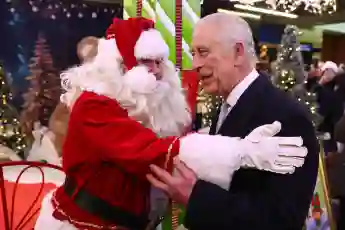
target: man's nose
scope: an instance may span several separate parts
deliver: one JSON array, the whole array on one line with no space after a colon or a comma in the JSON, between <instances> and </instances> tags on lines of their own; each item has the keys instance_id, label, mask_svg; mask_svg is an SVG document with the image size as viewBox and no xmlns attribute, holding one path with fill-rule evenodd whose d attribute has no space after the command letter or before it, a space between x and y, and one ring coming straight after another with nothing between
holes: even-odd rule
<instances>
[{"instance_id":1,"label":"man's nose","mask_svg":"<svg viewBox=\"0 0 345 230\"><path fill-rule=\"evenodd\" d=\"M203 64L200 59L201 58L199 58L196 56L194 56L192 60L192 69L196 71L202 67L203 65Z\"/></svg>"},{"instance_id":2,"label":"man's nose","mask_svg":"<svg viewBox=\"0 0 345 230\"><path fill-rule=\"evenodd\" d=\"M160 80L161 76L161 70L159 66L160 65L153 64L150 69L150 72L155 75L158 80Z\"/></svg>"}]
</instances>

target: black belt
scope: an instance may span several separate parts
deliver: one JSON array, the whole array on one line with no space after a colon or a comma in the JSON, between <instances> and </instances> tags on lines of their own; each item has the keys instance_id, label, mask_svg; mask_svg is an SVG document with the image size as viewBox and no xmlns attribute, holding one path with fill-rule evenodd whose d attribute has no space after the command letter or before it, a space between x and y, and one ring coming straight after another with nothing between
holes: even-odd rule
<instances>
[{"instance_id":1,"label":"black belt","mask_svg":"<svg viewBox=\"0 0 345 230\"><path fill-rule=\"evenodd\" d=\"M144 230L148 224L148 220L147 216L141 217L128 212L121 209L110 204L106 201L98 197L91 194L87 191L85 189L81 188L73 198L74 203L80 208L85 211L102 219L110 223L128 228L132 230ZM66 194L71 197L74 193L76 188L76 183L70 178L66 178L65 182L63 186Z\"/></svg>"}]
</instances>

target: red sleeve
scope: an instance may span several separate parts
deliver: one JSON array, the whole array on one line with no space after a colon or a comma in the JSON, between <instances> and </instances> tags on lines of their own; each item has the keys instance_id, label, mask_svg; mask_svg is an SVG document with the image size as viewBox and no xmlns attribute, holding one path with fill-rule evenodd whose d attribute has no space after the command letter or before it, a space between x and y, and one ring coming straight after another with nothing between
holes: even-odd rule
<instances>
[{"instance_id":1,"label":"red sleeve","mask_svg":"<svg viewBox=\"0 0 345 230\"><path fill-rule=\"evenodd\" d=\"M122 167L127 171L133 173L142 174L148 171L149 164L155 164L165 168L169 146L171 149L169 159L169 165L172 158L178 154L179 146L179 141L176 141L176 137L158 138L154 132L129 117L126 111L115 101L104 96L100 96L92 93L85 93L85 100L81 99L75 105L73 111L78 118L80 127L78 127L83 138L93 149L97 150L97 154L100 154L104 161L111 161Z\"/></svg>"}]
</instances>

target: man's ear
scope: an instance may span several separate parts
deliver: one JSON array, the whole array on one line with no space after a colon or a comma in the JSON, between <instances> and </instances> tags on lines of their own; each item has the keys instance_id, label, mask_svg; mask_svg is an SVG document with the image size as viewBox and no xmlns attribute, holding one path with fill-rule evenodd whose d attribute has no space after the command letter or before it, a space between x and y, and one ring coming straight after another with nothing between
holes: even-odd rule
<instances>
[{"instance_id":1,"label":"man's ear","mask_svg":"<svg viewBox=\"0 0 345 230\"><path fill-rule=\"evenodd\" d=\"M234 48L235 62L235 66L240 65L241 65L246 57L246 53L245 55L246 50L245 49L243 43L235 43Z\"/></svg>"}]
</instances>

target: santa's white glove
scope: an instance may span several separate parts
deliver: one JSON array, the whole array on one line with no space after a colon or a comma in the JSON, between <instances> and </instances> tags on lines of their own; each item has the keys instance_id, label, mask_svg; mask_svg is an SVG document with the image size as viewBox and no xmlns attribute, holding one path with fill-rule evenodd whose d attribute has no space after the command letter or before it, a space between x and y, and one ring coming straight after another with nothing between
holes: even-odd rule
<instances>
[{"instance_id":1,"label":"santa's white glove","mask_svg":"<svg viewBox=\"0 0 345 230\"><path fill-rule=\"evenodd\" d=\"M261 126L255 129L240 142L243 149L241 166L245 166L278 173L293 173L296 167L301 167L304 163L304 159L307 154L307 149L301 145L303 145L303 141L301 137L274 137L281 129L281 123L277 121L271 124Z\"/></svg>"}]
</instances>

